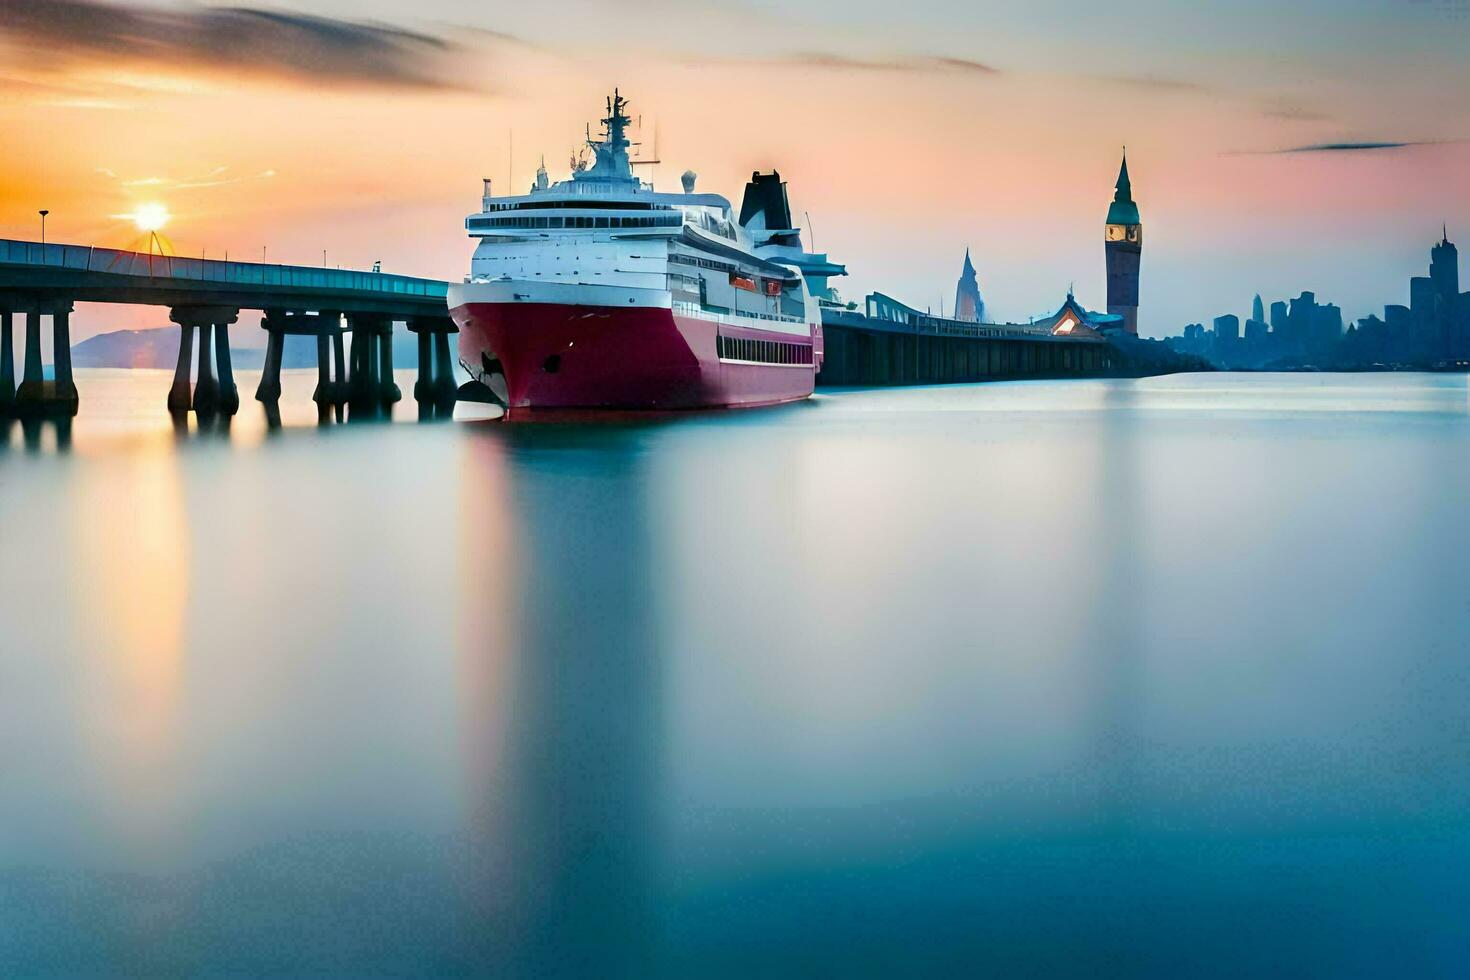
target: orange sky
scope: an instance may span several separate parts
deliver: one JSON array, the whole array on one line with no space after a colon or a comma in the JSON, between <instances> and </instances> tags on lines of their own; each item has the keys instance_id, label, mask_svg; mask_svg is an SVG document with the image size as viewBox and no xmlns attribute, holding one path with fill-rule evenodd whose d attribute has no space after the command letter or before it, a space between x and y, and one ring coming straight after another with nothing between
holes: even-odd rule
<instances>
[{"instance_id":1,"label":"orange sky","mask_svg":"<svg viewBox=\"0 0 1470 980\"><path fill-rule=\"evenodd\" d=\"M613 83L632 99L650 140L656 120L662 165L651 169L659 186L674 188L683 169L698 171L700 188L737 199L751 169L781 169L796 211L809 211L816 246L848 264L852 276L836 285L851 298L877 288L918 305L949 303L965 247L970 247L992 314L1016 320L1057 307L1070 282L1089 305L1102 304L1102 223L1124 141L1145 225L1142 332L1159 335L1223 312L1244 312L1256 290L1272 299L1311 288L1355 317L1406 298L1408 275L1421 273L1441 222L1470 227L1470 148L1454 139L1468 112L1441 91L1458 66L1416 62L1412 45L1336 63L1319 51L1303 51L1298 79L1255 49L1211 51L1196 79L1163 74L1179 66L1135 57L1118 73L1074 36L1053 49L1015 23L1005 44L944 46L921 35L889 42L874 10L859 4L838 55L807 48L764 50L735 30L718 33L724 14L698 6L679 42L633 32L618 46L569 37L507 39L445 22L463 12L458 5L433 3L393 22L449 43L429 50L370 34L360 47L303 59L194 49L117 47L86 0L36 0L67 15L56 24L0 24L12 55L0 81L0 118L11 149L0 161L0 235L36 239L40 207L47 207L50 240L127 247L142 240L125 215L143 201L163 202L175 216L164 231L178 252L290 262L339 264L450 279L464 274L470 250L461 219L478 205L480 176L506 187L508 141L514 133L514 188L522 190L543 150L554 179ZM165 323L162 310L85 309L78 333ZM1447 141L1387 150L1277 154L1259 151L1363 139ZM613 7L591 6L578 22L614 21ZM662 18L681 7L631 0ZM370 13L386 18L408 5L376 3ZM116 7L161 18L172 8ZM161 20L162 37L178 37L179 23ZM348 14L325 2L303 12ZM901 31L933 13L920 5Z\"/></svg>"}]
</instances>

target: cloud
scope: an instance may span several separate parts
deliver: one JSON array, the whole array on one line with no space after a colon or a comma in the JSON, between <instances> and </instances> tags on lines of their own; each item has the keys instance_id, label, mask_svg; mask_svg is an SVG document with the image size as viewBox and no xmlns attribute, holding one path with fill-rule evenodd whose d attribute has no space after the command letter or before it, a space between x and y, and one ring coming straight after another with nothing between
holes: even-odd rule
<instances>
[{"instance_id":1,"label":"cloud","mask_svg":"<svg viewBox=\"0 0 1470 980\"><path fill-rule=\"evenodd\" d=\"M999 74L999 69L984 63L969 59L932 55L897 55L888 57L864 58L829 52L801 52L790 56L759 60L798 67L841 70L914 72L921 71L951 71L987 75Z\"/></svg>"},{"instance_id":2,"label":"cloud","mask_svg":"<svg viewBox=\"0 0 1470 980\"><path fill-rule=\"evenodd\" d=\"M1341 153L1399 149L1422 146L1437 145L1447 142L1459 142L1455 140L1428 140L1426 141L1356 141L1314 144L1264 151L1253 151L1258 154Z\"/></svg>"},{"instance_id":3,"label":"cloud","mask_svg":"<svg viewBox=\"0 0 1470 980\"><path fill-rule=\"evenodd\" d=\"M1174 92L1200 94L1218 94L1214 89L1199 82L1151 75L1140 76L1099 76L1097 80L1113 84L1138 89L1162 92Z\"/></svg>"},{"instance_id":4,"label":"cloud","mask_svg":"<svg viewBox=\"0 0 1470 980\"><path fill-rule=\"evenodd\" d=\"M123 6L99 0L0 0L0 37L12 42L20 59L32 67L63 69L75 62L143 63L154 66L237 71L281 78L409 88L462 88L447 64L455 49L442 38L386 26L263 9L187 6Z\"/></svg>"},{"instance_id":5,"label":"cloud","mask_svg":"<svg viewBox=\"0 0 1470 980\"><path fill-rule=\"evenodd\" d=\"M221 166L201 175L182 178L152 176L125 179L109 168L97 168L96 172L114 182L120 187L129 190L152 188L175 190L205 189L261 180L268 180L278 176L274 168L246 175L231 175L227 167Z\"/></svg>"},{"instance_id":6,"label":"cloud","mask_svg":"<svg viewBox=\"0 0 1470 980\"><path fill-rule=\"evenodd\" d=\"M754 54L695 59L679 59L683 64L701 66L715 61L730 65L827 71L915 73L925 72L940 73L946 72L990 76L1000 74L1000 69L975 60L946 56L919 54L900 54L865 57L825 51L803 51L797 53L774 55Z\"/></svg>"}]
</instances>

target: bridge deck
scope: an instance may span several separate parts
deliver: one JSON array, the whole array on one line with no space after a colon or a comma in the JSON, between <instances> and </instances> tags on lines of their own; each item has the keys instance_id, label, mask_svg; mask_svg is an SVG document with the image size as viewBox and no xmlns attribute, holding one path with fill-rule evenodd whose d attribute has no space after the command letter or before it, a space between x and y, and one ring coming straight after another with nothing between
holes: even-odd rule
<instances>
[{"instance_id":1,"label":"bridge deck","mask_svg":"<svg viewBox=\"0 0 1470 980\"><path fill-rule=\"evenodd\" d=\"M229 306L248 309L286 308L378 313L405 316L446 316L447 285L444 281L381 273L159 255L88 246L28 242L0 239L0 291L79 301L172 306L196 304Z\"/></svg>"}]
</instances>

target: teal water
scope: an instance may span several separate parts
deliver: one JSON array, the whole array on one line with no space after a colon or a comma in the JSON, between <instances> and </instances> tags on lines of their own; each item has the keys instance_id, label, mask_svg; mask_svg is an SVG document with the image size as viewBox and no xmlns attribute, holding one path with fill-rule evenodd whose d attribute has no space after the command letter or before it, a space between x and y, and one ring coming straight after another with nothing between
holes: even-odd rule
<instances>
[{"instance_id":1,"label":"teal water","mask_svg":"<svg viewBox=\"0 0 1470 980\"><path fill-rule=\"evenodd\" d=\"M284 429L269 433L252 401L227 432L172 431L162 410L167 374L81 371L82 413L59 448L55 431L6 427L0 461L0 976L255 976L1463 976L1470 967L1470 401L1463 376L1211 375L1114 382L1041 382L833 393L781 409L598 425L411 424L314 427L310 373L288 377Z\"/></svg>"}]
</instances>

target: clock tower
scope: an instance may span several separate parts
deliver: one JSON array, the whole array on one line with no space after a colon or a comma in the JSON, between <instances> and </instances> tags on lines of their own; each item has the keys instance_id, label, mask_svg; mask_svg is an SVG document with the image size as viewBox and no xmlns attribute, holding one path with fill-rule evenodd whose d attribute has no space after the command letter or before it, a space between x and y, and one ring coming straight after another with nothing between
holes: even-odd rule
<instances>
[{"instance_id":1,"label":"clock tower","mask_svg":"<svg viewBox=\"0 0 1470 980\"><path fill-rule=\"evenodd\" d=\"M1107 313L1122 316L1127 332L1136 336L1142 237L1142 227L1138 208L1132 197L1125 151L1113 199L1107 214L1105 234L1105 253L1107 276Z\"/></svg>"}]
</instances>

